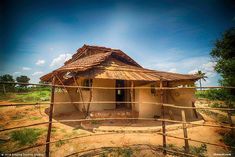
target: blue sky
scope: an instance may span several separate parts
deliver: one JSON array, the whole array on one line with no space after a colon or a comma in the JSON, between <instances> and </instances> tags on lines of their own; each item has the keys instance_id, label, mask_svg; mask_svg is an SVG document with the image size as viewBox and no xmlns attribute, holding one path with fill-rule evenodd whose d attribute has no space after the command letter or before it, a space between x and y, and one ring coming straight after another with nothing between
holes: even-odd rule
<instances>
[{"instance_id":1,"label":"blue sky","mask_svg":"<svg viewBox=\"0 0 235 157\"><path fill-rule=\"evenodd\" d=\"M32 82L39 82L39 77L61 66L66 59L70 58L73 53L84 44L102 46L121 49L144 67L159 70L183 73L192 73L199 70L206 72L209 78L207 82L202 82L206 85L217 85L217 81L219 77L213 70L214 64L209 54L216 39L220 37L221 33L227 29L235 25L235 6L232 1L198 0L188 0L142 1L138 0L128 1L116 1L112 0L100 1L58 0L40 1L26 0L16 1L10 0L4 3L1 0L0 51L0 75L7 73L14 75L14 77L21 75L26 75L30 77Z\"/></svg>"}]
</instances>

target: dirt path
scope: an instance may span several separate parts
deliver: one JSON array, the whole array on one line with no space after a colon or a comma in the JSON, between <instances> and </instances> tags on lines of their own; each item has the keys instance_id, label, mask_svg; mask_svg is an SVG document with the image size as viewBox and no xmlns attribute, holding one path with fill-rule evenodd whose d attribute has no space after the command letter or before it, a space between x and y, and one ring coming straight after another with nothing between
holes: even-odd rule
<instances>
[{"instance_id":1,"label":"dirt path","mask_svg":"<svg viewBox=\"0 0 235 157\"><path fill-rule=\"evenodd\" d=\"M66 155L79 151L103 147L115 147L119 146L119 147L137 144L161 145L162 145L162 136L157 134L151 133L109 133L106 135L96 135L82 138L71 141L60 147L60 149L53 153L53 156L57 156L58 154L62 154ZM214 128L200 127L196 127L188 129L188 134L190 138L207 142L215 143L223 145L223 144L220 140L221 137L218 132L221 130L219 130ZM228 152L224 149L219 147L207 145L207 155L212 157L214 153L221 153ZM184 146L184 141L182 140L177 140L174 138L167 137L167 144L172 144L178 147L180 147ZM183 137L183 133L181 129L176 131L172 131L168 132L169 134L181 137ZM193 142L189 142L190 145L199 146L200 146L200 143Z\"/></svg>"}]
</instances>

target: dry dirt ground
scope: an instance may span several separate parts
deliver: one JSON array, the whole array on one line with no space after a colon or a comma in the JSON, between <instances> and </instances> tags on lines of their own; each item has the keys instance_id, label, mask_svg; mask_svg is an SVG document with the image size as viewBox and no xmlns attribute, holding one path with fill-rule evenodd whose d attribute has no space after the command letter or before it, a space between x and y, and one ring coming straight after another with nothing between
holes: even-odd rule
<instances>
[{"instance_id":1,"label":"dry dirt ground","mask_svg":"<svg viewBox=\"0 0 235 157\"><path fill-rule=\"evenodd\" d=\"M78 122L74 122L70 123L53 123L52 136L51 141L80 136L82 137L67 141L61 141L51 144L51 155L56 157L59 156L65 156L79 151L83 151L103 147L119 147L132 145L139 144L158 145L162 145L162 136L155 133L106 133L106 135L102 132L92 132L92 131L83 129ZM48 121L48 115L44 112L49 106L35 106L15 107L0 107L0 130L13 127ZM209 127L204 127L200 126L198 127L194 127L188 128L188 136L192 139L224 145L221 141L221 137L220 133L228 130ZM26 146L20 146L17 142L10 140L10 133L13 130L9 131L0 132L0 137L1 141L0 146L0 152L5 153L9 153L17 150L21 148L28 147ZM225 153L229 151L219 147L207 145L207 156L214 156L213 153ZM34 144L40 144L45 143L46 139L47 129L47 125L41 125L39 126L34 126L34 128L39 128L43 130L43 133L40 137ZM134 156L162 156L162 154L158 152L154 152L145 149L139 152ZM54 117L54 121L61 119L70 119L83 118L83 115L76 113L69 115L63 115L59 117ZM181 147L185 145L183 140L167 137L167 144L173 144L176 146ZM31 149L23 152L26 153L35 153L44 154L45 150L45 145L40 147ZM183 137L183 132L181 128L176 130L172 130L167 132L168 134ZM151 122L145 123L141 122L146 129L152 129L153 126L147 124ZM123 127L128 127L134 130L142 128L138 126L120 126ZM205 115L202 116L206 119L208 124L215 123ZM200 143L193 142L189 142L189 145L200 146ZM112 122L111 129L115 129L114 122ZM152 122L151 124L159 125L159 122ZM6 103L8 102L1 102L0 105ZM102 122L98 124L102 126ZM91 134L95 136L87 136ZM95 121L94 125L97 125ZM130 122L125 123L129 124Z\"/></svg>"}]
</instances>

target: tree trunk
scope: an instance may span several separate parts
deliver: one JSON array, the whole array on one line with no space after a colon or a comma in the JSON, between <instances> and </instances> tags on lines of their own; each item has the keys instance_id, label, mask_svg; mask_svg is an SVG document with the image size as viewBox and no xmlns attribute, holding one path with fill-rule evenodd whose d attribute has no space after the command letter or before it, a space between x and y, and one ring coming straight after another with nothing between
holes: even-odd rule
<instances>
[{"instance_id":1,"label":"tree trunk","mask_svg":"<svg viewBox=\"0 0 235 157\"><path fill-rule=\"evenodd\" d=\"M200 90L202 90L202 88L201 79L199 80L200 86Z\"/></svg>"}]
</instances>

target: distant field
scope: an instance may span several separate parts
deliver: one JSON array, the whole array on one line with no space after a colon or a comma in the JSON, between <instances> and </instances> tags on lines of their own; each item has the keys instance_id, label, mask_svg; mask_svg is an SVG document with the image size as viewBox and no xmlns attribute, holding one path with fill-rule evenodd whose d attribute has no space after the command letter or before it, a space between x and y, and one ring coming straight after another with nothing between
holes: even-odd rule
<instances>
[{"instance_id":1,"label":"distant field","mask_svg":"<svg viewBox=\"0 0 235 157\"><path fill-rule=\"evenodd\" d=\"M31 91L16 93L18 92L12 92L4 94L2 92L0 95L0 99L1 101L16 102L28 102L45 101L49 101L50 99L50 92L47 88L45 91L45 89L43 90Z\"/></svg>"}]
</instances>

